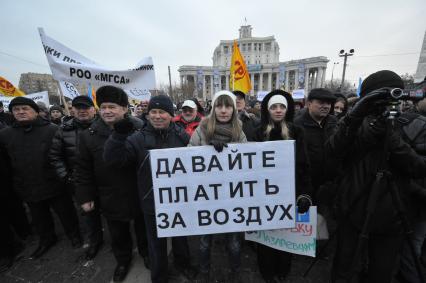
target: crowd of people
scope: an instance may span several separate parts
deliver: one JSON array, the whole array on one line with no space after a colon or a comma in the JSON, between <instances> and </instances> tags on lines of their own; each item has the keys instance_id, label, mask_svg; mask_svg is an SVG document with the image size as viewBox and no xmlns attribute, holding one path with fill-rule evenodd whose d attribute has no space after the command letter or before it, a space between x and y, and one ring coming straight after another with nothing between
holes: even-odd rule
<instances>
[{"instance_id":1,"label":"crowd of people","mask_svg":"<svg viewBox=\"0 0 426 283\"><path fill-rule=\"evenodd\" d=\"M405 89L401 77L391 71L384 70L372 74L362 82L359 98L321 88L311 89L305 101L295 101L289 92L274 89L260 101L250 101L244 92L222 90L214 94L209 108L196 98L174 103L167 95L157 95L130 108L126 92L116 86L101 86L96 93L98 109L88 96L80 96L73 98L69 116L60 105L48 108L25 97L16 97L10 103L6 112L0 104L0 172L3 183L0 192L0 224L3 228L0 234L0 264L3 271L11 267L16 257L24 248L25 239L34 232L39 238L38 246L30 255L31 260L43 257L57 242L52 211L57 215L72 248L79 248L86 242L85 258L92 261L104 244L103 223L107 225L111 240L110 244L117 264L113 274L113 282L123 282L129 270L135 238L138 252L151 274L151 282L169 282L167 239L157 237L154 197L149 156L149 150L208 145L220 152L230 143L260 142L282 140L295 140L296 205L299 213L305 213L313 205L318 206L318 213L327 220L329 233L337 235L335 253L330 277L332 282L391 282L395 277L400 282L422 282L420 262L426 233L426 99L417 100L402 110L401 100L390 97L391 89ZM200 235L198 239L199 254L197 263L189 250L190 237L172 237L171 242L174 267L191 282L210 282L212 235ZM291 268L292 254L258 244L253 246L256 252L259 270L265 282L284 282ZM226 282L241 282L241 251L245 241L242 233L225 234L230 271ZM81 234L80 224L85 226L85 235ZM324 244L318 241L319 251ZM425 81L419 87L425 89Z\"/></svg>"}]
</instances>

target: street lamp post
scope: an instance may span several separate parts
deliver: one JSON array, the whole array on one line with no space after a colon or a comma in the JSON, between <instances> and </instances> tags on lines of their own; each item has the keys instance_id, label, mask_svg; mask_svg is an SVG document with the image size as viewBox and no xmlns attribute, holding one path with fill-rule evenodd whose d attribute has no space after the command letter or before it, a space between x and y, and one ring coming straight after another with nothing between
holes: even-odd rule
<instances>
[{"instance_id":1,"label":"street lamp post","mask_svg":"<svg viewBox=\"0 0 426 283\"><path fill-rule=\"evenodd\" d=\"M350 49L349 53L345 52L346 51L342 49L341 51L340 49L339 57L344 57L344 61L343 70L342 79L340 87L340 90L343 87L345 76L347 64L347 57L352 56L353 56L354 52L354 49Z\"/></svg>"},{"instance_id":2,"label":"street lamp post","mask_svg":"<svg viewBox=\"0 0 426 283\"><path fill-rule=\"evenodd\" d=\"M331 78L331 82L333 82L334 71L335 65L339 64L339 62L334 62L333 65Z\"/></svg>"}]
</instances>

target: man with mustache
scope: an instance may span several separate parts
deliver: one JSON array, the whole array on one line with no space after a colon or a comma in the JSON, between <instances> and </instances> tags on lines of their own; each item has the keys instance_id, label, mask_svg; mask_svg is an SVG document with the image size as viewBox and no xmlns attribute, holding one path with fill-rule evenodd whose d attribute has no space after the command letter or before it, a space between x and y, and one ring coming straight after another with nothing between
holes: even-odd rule
<instances>
[{"instance_id":1,"label":"man with mustache","mask_svg":"<svg viewBox=\"0 0 426 283\"><path fill-rule=\"evenodd\" d=\"M136 183L136 170L128 166L117 169L109 163L103 160L104 144L112 132L115 124L124 119L129 120L128 131L133 132L138 131L143 125L142 121L136 118L128 116L128 97L123 89L110 85L106 85L99 88L96 92L99 108L100 118L95 121L79 135L79 142L77 149L74 178L75 182L75 193L76 199L85 213L92 213L98 209L105 218L110 234L112 251L117 262L112 282L123 282L131 266L133 247L132 235L130 230L132 225L135 232L138 251L144 261L145 267L149 266L147 254L147 242L143 216L138 201Z\"/></svg>"},{"instance_id":2,"label":"man with mustache","mask_svg":"<svg viewBox=\"0 0 426 283\"><path fill-rule=\"evenodd\" d=\"M336 163L325 154L324 146L327 139L334 133L337 124L337 120L334 115L331 115L333 111L333 105L336 99L336 97L328 90L321 88L311 89L307 98L306 110L294 120L294 124L303 128L305 135L304 137L311 169L311 174L314 196L320 186L326 182L333 179L335 175L335 171Z\"/></svg>"}]
</instances>

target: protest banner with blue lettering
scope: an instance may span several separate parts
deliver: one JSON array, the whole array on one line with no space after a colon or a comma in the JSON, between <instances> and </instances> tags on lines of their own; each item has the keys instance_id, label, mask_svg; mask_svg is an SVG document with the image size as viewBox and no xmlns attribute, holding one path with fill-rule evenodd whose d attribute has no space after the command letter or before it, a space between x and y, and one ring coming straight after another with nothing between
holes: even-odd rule
<instances>
[{"instance_id":1,"label":"protest banner with blue lettering","mask_svg":"<svg viewBox=\"0 0 426 283\"><path fill-rule=\"evenodd\" d=\"M150 155L158 237L182 236L262 230L295 227L295 175L294 140L256 143L236 144L229 144L220 154L211 146L151 150Z\"/></svg>"},{"instance_id":2,"label":"protest banner with blue lettering","mask_svg":"<svg viewBox=\"0 0 426 283\"><path fill-rule=\"evenodd\" d=\"M317 209L315 206L311 206L309 212L302 214L297 214L296 220L296 224L295 228L272 230L245 232L245 239L276 249L296 254L315 257L317 229Z\"/></svg>"}]
</instances>

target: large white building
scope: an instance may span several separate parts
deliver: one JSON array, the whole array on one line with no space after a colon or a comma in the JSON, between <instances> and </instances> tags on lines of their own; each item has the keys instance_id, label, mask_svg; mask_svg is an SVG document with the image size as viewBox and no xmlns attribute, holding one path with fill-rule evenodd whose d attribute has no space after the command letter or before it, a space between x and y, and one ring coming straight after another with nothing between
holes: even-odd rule
<instances>
[{"instance_id":1,"label":"large white building","mask_svg":"<svg viewBox=\"0 0 426 283\"><path fill-rule=\"evenodd\" d=\"M291 92L296 89L304 89L306 94L312 88L322 87L324 83L327 64L329 60L323 56L294 60L283 62L279 62L279 46L274 37L275 36L261 37L252 37L252 28L249 24L239 28L239 37L236 41L248 67L252 84L252 89L250 95L254 95L261 91L268 91L281 88ZM179 67L178 71L180 75L181 85L185 85L194 86L194 94L200 98L206 99L210 99L216 91L226 89L232 89L232 81L230 84L230 65L233 49L233 40L221 40L219 45L215 48L213 56L213 66L190 66L186 65Z\"/></svg>"}]
</instances>

